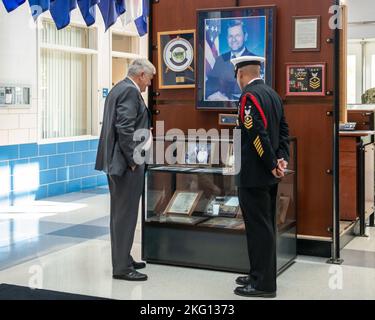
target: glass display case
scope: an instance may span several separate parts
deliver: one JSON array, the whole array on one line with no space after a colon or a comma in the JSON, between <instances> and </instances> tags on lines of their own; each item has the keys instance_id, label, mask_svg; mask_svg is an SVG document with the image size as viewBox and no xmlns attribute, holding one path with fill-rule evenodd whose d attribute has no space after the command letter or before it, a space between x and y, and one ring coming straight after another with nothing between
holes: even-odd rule
<instances>
[{"instance_id":1,"label":"glass display case","mask_svg":"<svg viewBox=\"0 0 375 320\"><path fill-rule=\"evenodd\" d=\"M198 163L181 165L150 165L147 170L143 206L143 259L148 262L196 267L237 272L247 272L249 268L245 231L245 227L238 199L234 175L228 174L228 168L220 164ZM296 255L296 145L294 138L291 142L291 159L287 173L279 185L278 193L276 222L278 227L278 270L280 271L291 263Z\"/></svg>"}]
</instances>

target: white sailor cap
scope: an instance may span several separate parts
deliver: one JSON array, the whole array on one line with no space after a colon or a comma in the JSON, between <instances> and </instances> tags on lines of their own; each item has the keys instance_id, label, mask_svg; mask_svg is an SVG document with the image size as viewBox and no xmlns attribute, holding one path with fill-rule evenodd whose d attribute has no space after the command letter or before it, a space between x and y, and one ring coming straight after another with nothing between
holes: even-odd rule
<instances>
[{"instance_id":1,"label":"white sailor cap","mask_svg":"<svg viewBox=\"0 0 375 320\"><path fill-rule=\"evenodd\" d=\"M250 65L260 65L265 62L265 58L264 57L256 56L242 56L235 58L231 59L231 63L234 65L235 69L235 77L237 77L237 73L239 69L245 66Z\"/></svg>"}]
</instances>

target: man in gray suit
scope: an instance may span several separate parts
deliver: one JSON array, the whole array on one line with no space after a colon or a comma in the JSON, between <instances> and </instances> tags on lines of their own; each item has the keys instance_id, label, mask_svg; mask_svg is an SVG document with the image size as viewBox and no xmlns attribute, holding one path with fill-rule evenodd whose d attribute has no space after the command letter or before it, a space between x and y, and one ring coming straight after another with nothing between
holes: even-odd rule
<instances>
[{"instance_id":1,"label":"man in gray suit","mask_svg":"<svg viewBox=\"0 0 375 320\"><path fill-rule=\"evenodd\" d=\"M145 163L138 160L142 158L139 150L140 143L137 143L137 132L146 131L150 139L151 114L141 95L151 83L153 76L156 72L155 68L147 59L137 59L129 67L127 77L114 86L106 98L103 119L103 124L99 142L95 169L103 171L107 174L110 193L110 226L113 272L113 278L134 281L146 281L148 276L135 270L147 266L142 262L135 262L131 255L131 249L133 243L138 214L139 203L144 183Z\"/></svg>"}]
</instances>

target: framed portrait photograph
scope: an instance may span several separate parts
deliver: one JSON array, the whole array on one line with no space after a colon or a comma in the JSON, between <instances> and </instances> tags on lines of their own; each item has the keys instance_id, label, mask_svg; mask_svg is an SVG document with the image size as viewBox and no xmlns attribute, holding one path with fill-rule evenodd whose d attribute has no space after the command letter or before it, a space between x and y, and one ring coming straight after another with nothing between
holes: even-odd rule
<instances>
[{"instance_id":1,"label":"framed portrait photograph","mask_svg":"<svg viewBox=\"0 0 375 320\"><path fill-rule=\"evenodd\" d=\"M190 216L193 213L196 206L203 192L176 191L175 192L164 212L164 214L177 214L186 215Z\"/></svg>"},{"instance_id":2,"label":"framed portrait photograph","mask_svg":"<svg viewBox=\"0 0 375 320\"><path fill-rule=\"evenodd\" d=\"M195 54L194 50L195 42L195 30L181 30L179 31L158 32L158 69L159 89L166 89L193 88L195 87Z\"/></svg>"},{"instance_id":3,"label":"framed portrait photograph","mask_svg":"<svg viewBox=\"0 0 375 320\"><path fill-rule=\"evenodd\" d=\"M320 16L293 16L292 19L292 33L293 41L292 39L293 46L292 51L320 51Z\"/></svg>"},{"instance_id":4,"label":"framed portrait photograph","mask_svg":"<svg viewBox=\"0 0 375 320\"><path fill-rule=\"evenodd\" d=\"M274 86L274 61L276 14L276 6L259 6L255 7L244 7L202 10L197 10L197 76L196 107L200 109L213 110L236 110L241 90L235 78L234 67L230 59L242 56L260 56L266 59L261 68L261 76L269 86Z\"/></svg>"},{"instance_id":5,"label":"framed portrait photograph","mask_svg":"<svg viewBox=\"0 0 375 320\"><path fill-rule=\"evenodd\" d=\"M286 67L286 96L325 96L326 94L325 88L326 76L326 63L316 63L314 64L287 64Z\"/></svg>"}]
</instances>

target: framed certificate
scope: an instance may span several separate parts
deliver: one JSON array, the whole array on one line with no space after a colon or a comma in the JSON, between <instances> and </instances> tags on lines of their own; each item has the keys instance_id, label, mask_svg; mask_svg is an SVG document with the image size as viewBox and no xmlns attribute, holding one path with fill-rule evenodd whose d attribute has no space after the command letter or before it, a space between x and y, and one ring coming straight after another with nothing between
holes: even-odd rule
<instances>
[{"instance_id":1,"label":"framed certificate","mask_svg":"<svg viewBox=\"0 0 375 320\"><path fill-rule=\"evenodd\" d=\"M167 207L164 212L164 214L174 214L189 215L189 216L193 213L196 206L203 192L176 191L175 192Z\"/></svg>"},{"instance_id":2,"label":"framed certificate","mask_svg":"<svg viewBox=\"0 0 375 320\"><path fill-rule=\"evenodd\" d=\"M287 64L286 69L286 80L287 88L286 96L326 96L325 88L326 76L325 71L325 63L317 63L315 64Z\"/></svg>"},{"instance_id":3,"label":"framed certificate","mask_svg":"<svg viewBox=\"0 0 375 320\"><path fill-rule=\"evenodd\" d=\"M195 41L195 30L183 30L179 31L158 32L158 65L159 87L161 89L168 89L191 88L195 88L195 69L194 71L195 57L194 49Z\"/></svg>"},{"instance_id":4,"label":"framed certificate","mask_svg":"<svg viewBox=\"0 0 375 320\"><path fill-rule=\"evenodd\" d=\"M293 47L292 51L320 51L320 16L294 16L292 24L292 32L293 40L292 38Z\"/></svg>"}]
</instances>

